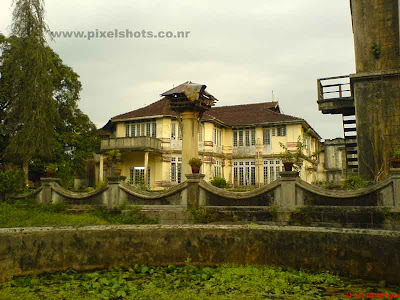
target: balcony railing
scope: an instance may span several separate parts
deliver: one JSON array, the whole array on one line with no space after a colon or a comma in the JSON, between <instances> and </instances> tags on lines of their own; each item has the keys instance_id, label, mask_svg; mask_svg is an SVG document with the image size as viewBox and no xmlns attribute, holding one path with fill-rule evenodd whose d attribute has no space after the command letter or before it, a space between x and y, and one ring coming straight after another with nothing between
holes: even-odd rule
<instances>
[{"instance_id":1,"label":"balcony railing","mask_svg":"<svg viewBox=\"0 0 400 300\"><path fill-rule=\"evenodd\" d=\"M117 150L147 151L162 151L162 141L156 138L148 137L124 137L122 138L113 138L105 139L101 140L101 151Z\"/></svg>"},{"instance_id":2,"label":"balcony railing","mask_svg":"<svg viewBox=\"0 0 400 300\"><path fill-rule=\"evenodd\" d=\"M317 80L318 92L318 100L321 101L327 100L340 99L344 100L352 98L352 93L350 81L350 77L347 75L343 76L338 76L334 77L322 78Z\"/></svg>"}]
</instances>

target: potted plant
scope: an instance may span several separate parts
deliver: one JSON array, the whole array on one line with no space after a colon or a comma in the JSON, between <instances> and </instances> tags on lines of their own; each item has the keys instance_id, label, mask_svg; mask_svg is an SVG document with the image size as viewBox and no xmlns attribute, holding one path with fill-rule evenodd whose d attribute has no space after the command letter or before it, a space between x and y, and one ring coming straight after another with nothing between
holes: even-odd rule
<instances>
[{"instance_id":1,"label":"potted plant","mask_svg":"<svg viewBox=\"0 0 400 300\"><path fill-rule=\"evenodd\" d=\"M54 163L50 163L46 165L45 170L47 177L53 177L56 173L58 170L58 165Z\"/></svg>"},{"instance_id":2,"label":"potted plant","mask_svg":"<svg viewBox=\"0 0 400 300\"><path fill-rule=\"evenodd\" d=\"M191 158L188 163L191 167L192 169L192 173L194 174L198 174L200 172L200 168L202 164L202 163L201 159L197 158Z\"/></svg>"},{"instance_id":3,"label":"potted plant","mask_svg":"<svg viewBox=\"0 0 400 300\"><path fill-rule=\"evenodd\" d=\"M286 149L285 152L284 152L280 154L280 159L281 157L284 166L284 170L287 171L291 171L293 170L293 166L295 163L295 156L293 153Z\"/></svg>"},{"instance_id":4,"label":"potted plant","mask_svg":"<svg viewBox=\"0 0 400 300\"><path fill-rule=\"evenodd\" d=\"M119 150L112 150L107 153L107 159L111 162L112 166L112 175L115 176L120 176L122 171L120 161L121 163L121 154Z\"/></svg>"},{"instance_id":5,"label":"potted plant","mask_svg":"<svg viewBox=\"0 0 400 300\"><path fill-rule=\"evenodd\" d=\"M391 163L392 161L392 167L395 168L400 168L400 147L398 148L396 148L393 153Z\"/></svg>"}]
</instances>

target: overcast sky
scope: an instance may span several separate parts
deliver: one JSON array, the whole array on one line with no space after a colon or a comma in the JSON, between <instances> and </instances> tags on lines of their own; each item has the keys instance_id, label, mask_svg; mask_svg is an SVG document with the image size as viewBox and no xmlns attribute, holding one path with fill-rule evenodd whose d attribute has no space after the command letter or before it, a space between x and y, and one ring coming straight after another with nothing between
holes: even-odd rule
<instances>
[{"instance_id":1,"label":"overcast sky","mask_svg":"<svg viewBox=\"0 0 400 300\"><path fill-rule=\"evenodd\" d=\"M324 115L317 110L317 78L354 73L354 52L349 0L258 0L236 1L220 0L216 1L140 0L123 1L95 0L46 1L47 23L52 31L96 31L130 30L135 31L191 31L187 39L128 39L102 38L89 40L76 38L57 39L49 45L60 55L64 62L77 72L83 85L80 107L99 128L113 116L142 107L160 99L159 94L188 80L208 85L207 90L219 99L218 105L231 105L272 101L272 91L279 102L283 113L306 119L324 139L343 137L341 116ZM12 0L0 0L0 32L8 35L11 22Z\"/></svg>"}]
</instances>

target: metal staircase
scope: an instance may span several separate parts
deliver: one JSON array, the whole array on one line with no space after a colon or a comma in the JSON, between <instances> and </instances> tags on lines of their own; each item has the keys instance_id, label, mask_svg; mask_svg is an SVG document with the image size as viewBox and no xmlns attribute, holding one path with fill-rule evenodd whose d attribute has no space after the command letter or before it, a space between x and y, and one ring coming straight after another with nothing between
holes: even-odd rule
<instances>
[{"instance_id":1,"label":"metal staircase","mask_svg":"<svg viewBox=\"0 0 400 300\"><path fill-rule=\"evenodd\" d=\"M346 159L347 170L354 173L358 172L358 154L357 141L356 118L354 100L351 87L350 78L349 76L337 76L335 77L331 77L318 79L318 101L319 109L324 114L341 114L342 116L344 136L345 141Z\"/></svg>"}]
</instances>

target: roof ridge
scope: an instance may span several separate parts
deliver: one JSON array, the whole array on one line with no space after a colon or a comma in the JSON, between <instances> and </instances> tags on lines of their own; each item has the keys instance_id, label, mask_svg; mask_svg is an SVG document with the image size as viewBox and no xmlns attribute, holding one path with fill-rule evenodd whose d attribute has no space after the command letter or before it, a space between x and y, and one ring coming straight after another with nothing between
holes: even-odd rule
<instances>
[{"instance_id":1,"label":"roof ridge","mask_svg":"<svg viewBox=\"0 0 400 300\"><path fill-rule=\"evenodd\" d=\"M211 110L213 109L229 107L241 106L258 105L272 103L279 104L279 101L269 101L265 102L252 103L244 104L232 105L216 106L212 107Z\"/></svg>"}]
</instances>

